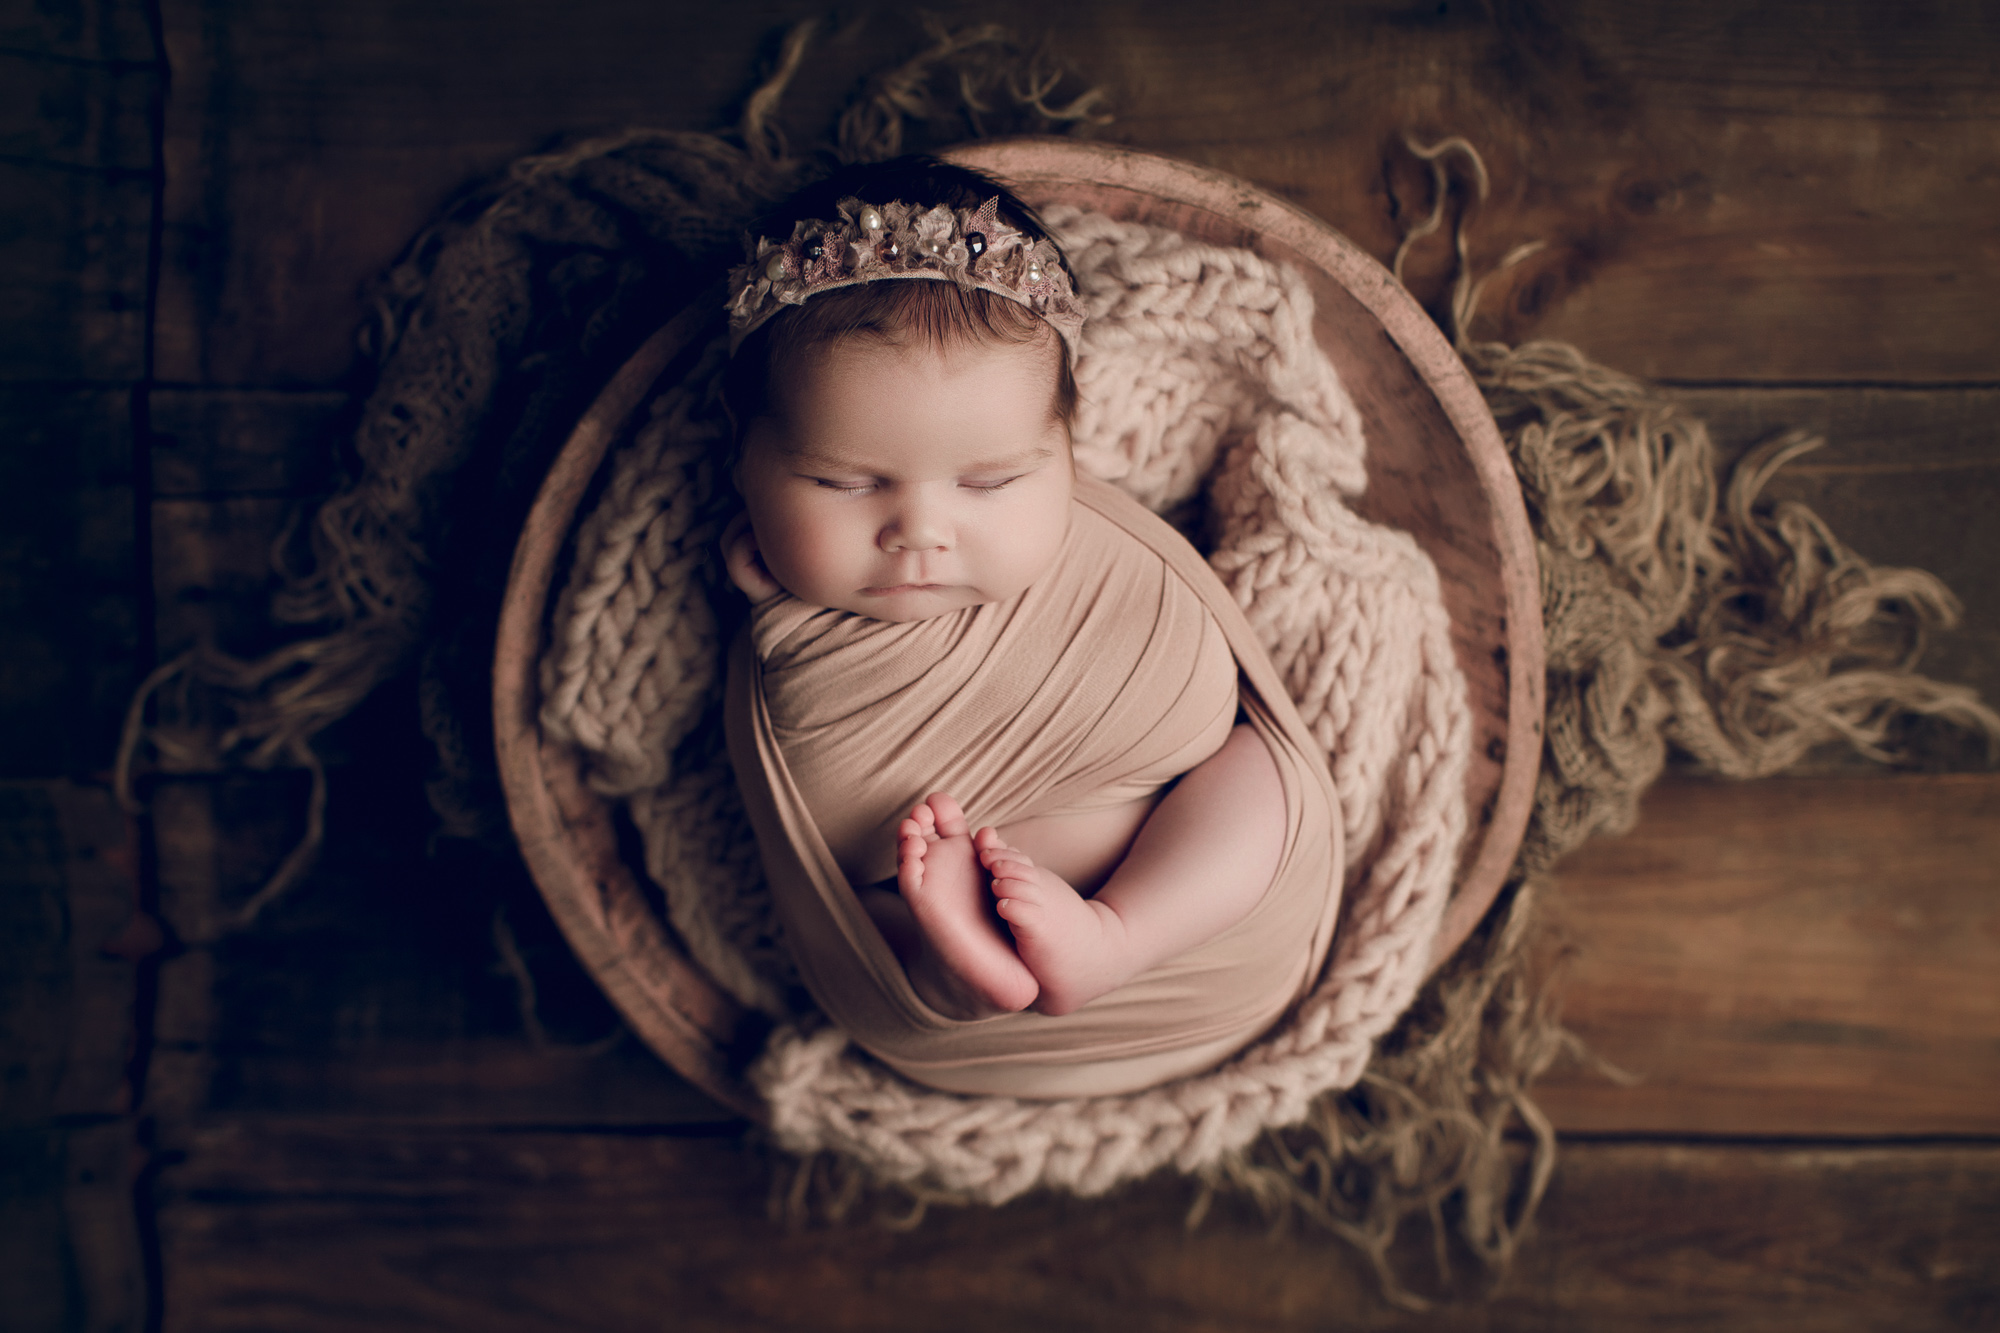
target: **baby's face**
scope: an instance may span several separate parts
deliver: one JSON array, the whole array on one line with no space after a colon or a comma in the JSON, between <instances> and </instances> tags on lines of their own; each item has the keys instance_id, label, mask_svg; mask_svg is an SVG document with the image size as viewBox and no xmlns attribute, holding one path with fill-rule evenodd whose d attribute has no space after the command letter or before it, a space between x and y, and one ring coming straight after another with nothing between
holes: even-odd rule
<instances>
[{"instance_id":1,"label":"baby's face","mask_svg":"<svg viewBox=\"0 0 2000 1333\"><path fill-rule=\"evenodd\" d=\"M890 621L915 621L1010 597L1031 585L1052 563L1068 529L1073 478L1068 431L1052 410L1058 344L1053 334L1036 345L960 345L942 350L857 336L817 350L773 395L774 413L749 424L736 474L764 566L785 590L811 604Z\"/></svg>"}]
</instances>

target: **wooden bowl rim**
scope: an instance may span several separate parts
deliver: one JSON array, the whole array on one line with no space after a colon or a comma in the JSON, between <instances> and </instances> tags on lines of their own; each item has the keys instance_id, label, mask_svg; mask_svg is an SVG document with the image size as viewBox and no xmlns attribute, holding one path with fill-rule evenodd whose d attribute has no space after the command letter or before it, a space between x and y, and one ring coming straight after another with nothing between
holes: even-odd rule
<instances>
[{"instance_id":1,"label":"wooden bowl rim","mask_svg":"<svg viewBox=\"0 0 2000 1333\"><path fill-rule=\"evenodd\" d=\"M766 1110L741 1073L768 1031L768 1022L724 993L653 916L631 867L619 859L610 802L584 786L577 752L541 736L537 674L556 568L584 497L611 447L671 362L718 317L722 298L717 286L669 320L629 358L581 418L543 481L515 548L496 638L493 687L497 754L510 820L533 878L581 961L653 1049L698 1086L738 1113L761 1121ZM1013 183L1073 183L1124 189L1209 213L1287 246L1324 269L1375 317L1441 406L1468 455L1490 507L1506 605L1508 696L1506 754L1490 820L1485 823L1480 850L1460 876L1433 947L1432 968L1450 956L1473 930L1503 885L1527 822L1540 763L1544 676L1542 625L1533 541L1520 488L1485 400L1443 334L1387 270L1322 221L1271 194L1214 169L1120 146L1047 138L976 141L944 155Z\"/></svg>"}]
</instances>

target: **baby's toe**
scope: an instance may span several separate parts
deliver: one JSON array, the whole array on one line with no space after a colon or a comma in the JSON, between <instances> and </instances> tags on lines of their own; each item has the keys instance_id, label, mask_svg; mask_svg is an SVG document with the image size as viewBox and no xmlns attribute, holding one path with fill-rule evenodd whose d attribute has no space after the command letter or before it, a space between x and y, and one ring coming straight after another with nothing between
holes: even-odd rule
<instances>
[{"instance_id":1,"label":"baby's toe","mask_svg":"<svg viewBox=\"0 0 2000 1333\"><path fill-rule=\"evenodd\" d=\"M1046 919L1046 909L1044 905L1025 898L1007 897L996 901L995 910L999 916L1017 931L1033 933Z\"/></svg>"},{"instance_id":2,"label":"baby's toe","mask_svg":"<svg viewBox=\"0 0 2000 1333\"><path fill-rule=\"evenodd\" d=\"M1031 859L1012 849L1002 848L989 851L982 850L979 855L980 861L990 876L1028 879L1035 868Z\"/></svg>"},{"instance_id":3,"label":"baby's toe","mask_svg":"<svg viewBox=\"0 0 2000 1333\"><path fill-rule=\"evenodd\" d=\"M1031 873L1032 868L1012 866L1006 863L1001 863L992 869L992 892L997 899L1041 902L1046 897L1040 878Z\"/></svg>"},{"instance_id":4,"label":"baby's toe","mask_svg":"<svg viewBox=\"0 0 2000 1333\"><path fill-rule=\"evenodd\" d=\"M962 808L956 800L948 794L940 792L931 794L927 799L927 804L934 817L937 831L940 836L949 838L969 835L971 831Z\"/></svg>"}]
</instances>

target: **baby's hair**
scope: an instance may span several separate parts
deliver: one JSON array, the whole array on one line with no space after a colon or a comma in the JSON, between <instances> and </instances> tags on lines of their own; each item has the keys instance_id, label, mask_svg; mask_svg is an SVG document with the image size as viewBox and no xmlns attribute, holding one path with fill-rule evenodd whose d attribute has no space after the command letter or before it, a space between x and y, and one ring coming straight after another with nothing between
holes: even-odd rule
<instances>
[{"instance_id":1,"label":"baby's hair","mask_svg":"<svg viewBox=\"0 0 2000 1333\"><path fill-rule=\"evenodd\" d=\"M909 338L937 349L966 344L1027 345L1047 340L1057 365L1051 413L1066 426L1073 423L1078 391L1065 348L1055 330L1024 305L988 291L939 280L895 278L836 288L774 317L743 340L723 377L723 400L739 435L749 422L773 411L771 388L815 349L858 335L897 343ZM980 172L926 156L910 155L878 163L850 165L798 192L754 224L753 235L788 238L798 220L835 218L837 201L850 196L878 206L898 201L926 208L941 204L956 209L974 209L997 195L1000 219L1032 238L1044 239L1061 250L1033 210L1004 186Z\"/></svg>"}]
</instances>

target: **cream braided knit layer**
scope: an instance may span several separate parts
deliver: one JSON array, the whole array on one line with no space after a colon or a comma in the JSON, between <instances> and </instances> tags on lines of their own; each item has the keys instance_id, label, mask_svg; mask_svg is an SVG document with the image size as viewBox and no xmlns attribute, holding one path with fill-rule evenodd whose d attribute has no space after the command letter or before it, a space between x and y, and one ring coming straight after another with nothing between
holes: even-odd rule
<instances>
[{"instance_id":1,"label":"cream braided knit layer","mask_svg":"<svg viewBox=\"0 0 2000 1333\"><path fill-rule=\"evenodd\" d=\"M1341 802L1350 860L1342 924L1322 983L1277 1029L1221 1069L1127 1096L1056 1101L960 1097L912 1085L873 1062L815 1016L787 1013L790 974L772 937L766 894L719 740L720 650L713 598L725 596L710 552L734 501L717 469L725 433L711 396L715 350L655 402L651 419L614 458L603 495L579 529L576 556L543 666L543 728L587 751L595 786L627 800L676 930L721 986L781 1020L753 1071L779 1142L795 1152L838 1151L885 1181L991 1204L1043 1185L1091 1195L1167 1165L1194 1171L1247 1144L1264 1128L1299 1122L1321 1092L1351 1086L1423 980L1464 831L1463 782L1472 726L1435 571L1411 538L1361 521L1343 502L1366 485L1361 420L1312 335L1312 297L1297 274L1243 251L1200 245L1177 233L1061 208L1047 216L1069 252L1088 311L1079 374L1078 465L1176 517L1205 492L1213 565L1239 601L1329 758Z\"/></svg>"}]
</instances>

